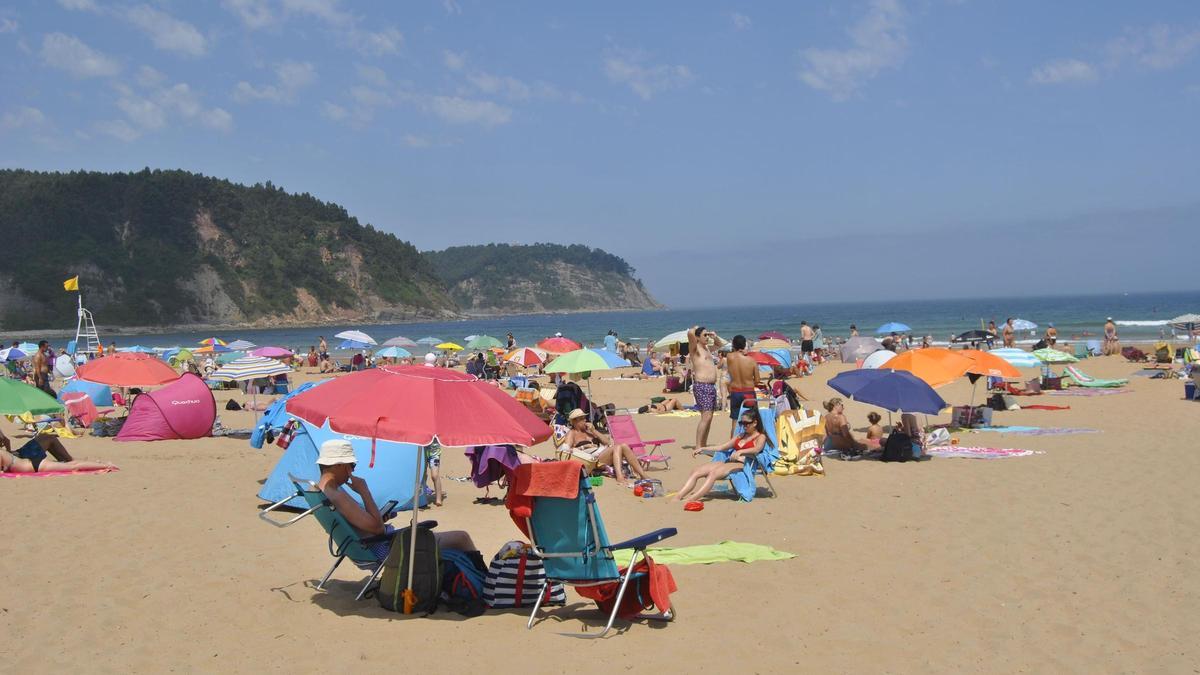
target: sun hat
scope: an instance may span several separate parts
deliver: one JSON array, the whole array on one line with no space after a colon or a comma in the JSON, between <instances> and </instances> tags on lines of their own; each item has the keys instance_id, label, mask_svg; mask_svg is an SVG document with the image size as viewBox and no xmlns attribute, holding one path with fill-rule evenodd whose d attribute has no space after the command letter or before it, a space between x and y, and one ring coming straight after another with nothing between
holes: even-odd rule
<instances>
[{"instance_id":1,"label":"sun hat","mask_svg":"<svg viewBox=\"0 0 1200 675\"><path fill-rule=\"evenodd\" d=\"M586 413L580 408L575 408L568 416L568 423L572 422L576 419L580 418L585 417Z\"/></svg>"},{"instance_id":2,"label":"sun hat","mask_svg":"<svg viewBox=\"0 0 1200 675\"><path fill-rule=\"evenodd\" d=\"M356 463L356 457L354 451L350 442L342 439L332 439L322 443L317 460L317 465L327 466L331 466L339 464L349 464Z\"/></svg>"}]
</instances>

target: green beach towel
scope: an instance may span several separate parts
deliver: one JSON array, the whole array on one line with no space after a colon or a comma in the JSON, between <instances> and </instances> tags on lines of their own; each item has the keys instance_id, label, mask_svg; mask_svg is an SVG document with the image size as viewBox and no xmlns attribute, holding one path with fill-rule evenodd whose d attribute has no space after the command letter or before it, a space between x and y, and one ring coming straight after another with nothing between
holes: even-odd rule
<instances>
[{"instance_id":1,"label":"green beach towel","mask_svg":"<svg viewBox=\"0 0 1200 675\"><path fill-rule=\"evenodd\" d=\"M715 544L680 547L651 547L647 551L656 563L684 565L695 564L709 564L725 562L752 562L768 560L780 560L794 558L795 554L776 550L769 546L731 541L725 541ZM633 550L616 550L613 555L617 561L626 560L633 554Z\"/></svg>"}]
</instances>

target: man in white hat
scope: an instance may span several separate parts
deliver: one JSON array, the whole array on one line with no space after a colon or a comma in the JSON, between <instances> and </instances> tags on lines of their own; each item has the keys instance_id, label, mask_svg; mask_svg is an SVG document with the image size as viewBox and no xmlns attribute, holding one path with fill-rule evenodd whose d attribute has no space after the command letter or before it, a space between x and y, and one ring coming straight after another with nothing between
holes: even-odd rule
<instances>
[{"instance_id":1,"label":"man in white hat","mask_svg":"<svg viewBox=\"0 0 1200 675\"><path fill-rule=\"evenodd\" d=\"M364 479L353 474L356 464L356 457L350 441L342 439L332 439L322 443L317 460L321 473L318 486L333 506L362 537L371 536L394 532L392 527L386 524ZM476 550L476 546L466 531L435 532L440 547L467 551ZM386 556L391 542L384 542L371 547L372 552L382 558ZM363 499L361 505L349 494L340 488L346 484Z\"/></svg>"}]
</instances>

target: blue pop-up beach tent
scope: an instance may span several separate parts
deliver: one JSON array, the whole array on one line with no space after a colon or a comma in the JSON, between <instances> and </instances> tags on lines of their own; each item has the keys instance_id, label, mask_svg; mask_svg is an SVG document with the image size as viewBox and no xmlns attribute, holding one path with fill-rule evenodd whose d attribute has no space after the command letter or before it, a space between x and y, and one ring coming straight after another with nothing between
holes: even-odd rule
<instances>
[{"instance_id":1,"label":"blue pop-up beach tent","mask_svg":"<svg viewBox=\"0 0 1200 675\"><path fill-rule=\"evenodd\" d=\"M265 410L252 432L250 440L251 448L262 449L266 433L269 429L273 434L277 435L291 417L286 412L286 402L293 397L310 389L331 380L329 379L307 382L301 385L283 397L276 400Z\"/></svg>"},{"instance_id":2,"label":"blue pop-up beach tent","mask_svg":"<svg viewBox=\"0 0 1200 675\"><path fill-rule=\"evenodd\" d=\"M58 400L63 401L66 396L76 392L84 392L98 408L103 407L111 407L113 403L113 393L110 386L80 379L72 379L58 391Z\"/></svg>"},{"instance_id":3,"label":"blue pop-up beach tent","mask_svg":"<svg viewBox=\"0 0 1200 675\"><path fill-rule=\"evenodd\" d=\"M376 442L374 466L370 466L372 457L371 440L347 436L330 430L327 423L321 427L316 427L302 420L297 420L300 425L295 436L266 480L257 496L267 501L275 502L295 494L295 489L289 478L289 474L315 481L320 477L316 461L320 445L327 440L342 439L350 441L357 459L356 475L365 479L377 504L381 506L391 500L398 501L402 510L410 508L413 498L414 472L424 470L423 453L418 446L381 440ZM303 499L298 496L287 503L297 508L308 508ZM352 491L347 491L358 501L359 496ZM426 501L423 495L419 503L423 506Z\"/></svg>"}]
</instances>

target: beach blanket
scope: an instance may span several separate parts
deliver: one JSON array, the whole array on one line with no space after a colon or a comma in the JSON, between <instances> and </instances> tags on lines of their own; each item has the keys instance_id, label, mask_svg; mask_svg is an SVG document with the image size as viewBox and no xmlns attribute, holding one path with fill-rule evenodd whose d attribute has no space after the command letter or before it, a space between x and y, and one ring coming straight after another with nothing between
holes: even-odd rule
<instances>
[{"instance_id":1,"label":"beach blanket","mask_svg":"<svg viewBox=\"0 0 1200 675\"><path fill-rule=\"evenodd\" d=\"M925 453L933 457L954 458L992 459L1029 456L1044 453L1040 451L1020 449L961 446L939 446L925 449Z\"/></svg>"},{"instance_id":2,"label":"beach blanket","mask_svg":"<svg viewBox=\"0 0 1200 675\"><path fill-rule=\"evenodd\" d=\"M112 467L85 470L65 471L42 471L31 473L10 473L6 472L0 473L0 478L46 478L75 475L108 473L119 470Z\"/></svg>"},{"instance_id":3,"label":"beach blanket","mask_svg":"<svg viewBox=\"0 0 1200 675\"><path fill-rule=\"evenodd\" d=\"M647 550L656 563L685 565L692 564L710 564L726 562L740 562L747 563L760 561L781 560L795 558L795 554L777 550L769 546L731 541L723 541L716 544L700 545L680 547L652 547ZM633 553L632 549L614 551L614 556L617 560L628 559Z\"/></svg>"},{"instance_id":4,"label":"beach blanket","mask_svg":"<svg viewBox=\"0 0 1200 675\"><path fill-rule=\"evenodd\" d=\"M1128 393L1132 390L1125 388L1109 388L1105 389L1099 388L1069 388L1071 389L1057 390L1046 392L1050 396L1076 396L1085 397L1104 396ZM1025 408L1032 406L1022 406Z\"/></svg>"},{"instance_id":5,"label":"beach blanket","mask_svg":"<svg viewBox=\"0 0 1200 675\"><path fill-rule=\"evenodd\" d=\"M1101 433L1101 430L1085 428L1042 427L1027 426L994 426L968 429L971 433L986 432L994 432L1036 436L1047 435L1061 435L1095 433Z\"/></svg>"},{"instance_id":6,"label":"beach blanket","mask_svg":"<svg viewBox=\"0 0 1200 675\"><path fill-rule=\"evenodd\" d=\"M1021 410L1066 410L1070 409L1070 406L1059 406L1053 405L1039 404L1037 405L1029 405L1021 406Z\"/></svg>"}]
</instances>

